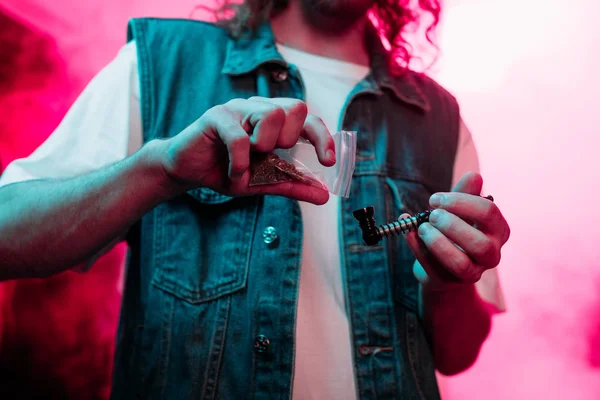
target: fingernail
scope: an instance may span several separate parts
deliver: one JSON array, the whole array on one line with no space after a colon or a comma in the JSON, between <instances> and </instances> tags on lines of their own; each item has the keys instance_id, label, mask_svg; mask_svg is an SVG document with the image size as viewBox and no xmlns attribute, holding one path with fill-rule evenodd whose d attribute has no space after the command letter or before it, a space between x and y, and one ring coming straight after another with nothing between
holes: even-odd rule
<instances>
[{"instance_id":1,"label":"fingernail","mask_svg":"<svg viewBox=\"0 0 600 400\"><path fill-rule=\"evenodd\" d=\"M420 225L417 232L418 232L418 236L422 238L427 235L431 228L431 225L428 223L424 223Z\"/></svg>"},{"instance_id":2,"label":"fingernail","mask_svg":"<svg viewBox=\"0 0 600 400\"><path fill-rule=\"evenodd\" d=\"M443 200L443 196L440 194L435 194L430 197L430 202L429 200L430 207L435 208L439 207L441 204Z\"/></svg>"},{"instance_id":3,"label":"fingernail","mask_svg":"<svg viewBox=\"0 0 600 400\"><path fill-rule=\"evenodd\" d=\"M439 219L439 215L440 211L436 210L435 210L431 212L429 216L429 222L433 224L435 224Z\"/></svg>"},{"instance_id":4,"label":"fingernail","mask_svg":"<svg viewBox=\"0 0 600 400\"><path fill-rule=\"evenodd\" d=\"M327 150L326 155L326 156L330 161L334 162L336 161L336 157L334 152L331 150Z\"/></svg>"}]
</instances>

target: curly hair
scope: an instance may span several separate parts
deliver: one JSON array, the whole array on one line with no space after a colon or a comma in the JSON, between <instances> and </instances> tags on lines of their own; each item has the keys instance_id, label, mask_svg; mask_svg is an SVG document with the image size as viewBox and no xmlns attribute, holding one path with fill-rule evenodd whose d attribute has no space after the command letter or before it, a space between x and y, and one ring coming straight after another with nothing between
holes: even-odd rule
<instances>
[{"instance_id":1,"label":"curly hair","mask_svg":"<svg viewBox=\"0 0 600 400\"><path fill-rule=\"evenodd\" d=\"M382 41L389 52L390 70L395 73L401 73L408 67L413 55L413 49L407 39L407 35L412 28L416 31L422 21L426 19L429 21L424 30L424 35L428 43L437 49L434 39L435 30L439 22L441 10L441 0L376 0L368 15L379 33ZM209 8L205 6L198 6L197 8L211 11L218 24L228 29L233 38L237 38L245 34L253 33L257 27L268 20L273 13L283 9L287 6L289 0L242 0L217 0L218 4L216 8Z\"/></svg>"}]
</instances>

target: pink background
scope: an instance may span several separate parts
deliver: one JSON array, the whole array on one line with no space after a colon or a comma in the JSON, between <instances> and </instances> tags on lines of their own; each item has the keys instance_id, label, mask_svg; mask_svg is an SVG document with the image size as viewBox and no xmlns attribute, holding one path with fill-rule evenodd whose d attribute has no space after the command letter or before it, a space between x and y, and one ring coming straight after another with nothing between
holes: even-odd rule
<instances>
[{"instance_id":1,"label":"pink background","mask_svg":"<svg viewBox=\"0 0 600 400\"><path fill-rule=\"evenodd\" d=\"M588 400L600 398L600 252L598 243L600 220L596 199L600 177L597 150L598 140L600 80L599 76L600 4L594 0L448 0L439 36L444 55L431 73L460 99L463 115L471 129L478 147L487 191L493 194L512 227L513 236L504 250L500 273L509 312L495 319L493 331L475 367L459 376L441 379L445 399L501 399ZM125 39L126 20L134 16L187 16L198 1L190 0L0 0L0 7L46 39L55 59L52 75L43 85L0 95L0 154L4 167L9 160L28 154L49 134L88 81L114 56ZM38 373L63 384L74 397L98 397L106 394L112 349L112 339L118 312L120 263L122 247L109 254L87 277L69 273L48 280L0 284L1 319L4 329L2 354L14 348L16 341L28 350Z\"/></svg>"}]
</instances>

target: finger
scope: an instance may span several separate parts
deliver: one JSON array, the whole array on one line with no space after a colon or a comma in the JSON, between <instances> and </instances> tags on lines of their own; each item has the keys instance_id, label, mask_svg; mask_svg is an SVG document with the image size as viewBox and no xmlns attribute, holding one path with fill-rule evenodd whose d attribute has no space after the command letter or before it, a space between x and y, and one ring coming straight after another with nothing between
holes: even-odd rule
<instances>
[{"instance_id":1,"label":"finger","mask_svg":"<svg viewBox=\"0 0 600 400\"><path fill-rule=\"evenodd\" d=\"M208 126L214 129L227 148L229 160L228 175L232 181L239 181L243 175L249 168L250 161L249 157L250 149L250 139L247 133L240 124L238 115L223 107L215 107L205 114L207 119Z\"/></svg>"},{"instance_id":2,"label":"finger","mask_svg":"<svg viewBox=\"0 0 600 400\"><path fill-rule=\"evenodd\" d=\"M457 192L466 193L474 195L480 195L483 185L483 180L480 174L475 172L466 172L461 178L455 185L452 190L452 192ZM472 220L467 222L472 223Z\"/></svg>"},{"instance_id":3,"label":"finger","mask_svg":"<svg viewBox=\"0 0 600 400\"><path fill-rule=\"evenodd\" d=\"M293 147L297 142L301 134L308 112L307 104L297 99L289 98L273 98L253 97L249 99L252 100L273 104L282 108L286 112L285 121L278 137L276 147L285 149Z\"/></svg>"},{"instance_id":4,"label":"finger","mask_svg":"<svg viewBox=\"0 0 600 400\"><path fill-rule=\"evenodd\" d=\"M435 268L439 263L434 258L418 235L418 231L412 231L405 234L404 238L406 242L422 269L417 271L416 278L422 283L432 280L434 281L455 282L459 279L442 268ZM399 220L410 217L410 214L402 214L399 218ZM424 272L427 276L422 276Z\"/></svg>"},{"instance_id":5,"label":"finger","mask_svg":"<svg viewBox=\"0 0 600 400\"><path fill-rule=\"evenodd\" d=\"M417 230L411 231L403 235L406 241L414 256L422 263L426 263L430 255L420 239L418 237ZM403 219L410 218L411 215L407 213L401 215L398 219L399 221Z\"/></svg>"},{"instance_id":6,"label":"finger","mask_svg":"<svg viewBox=\"0 0 600 400\"><path fill-rule=\"evenodd\" d=\"M336 160L335 149L335 144L331 135L321 118L314 116L316 115L309 114L306 119L303 129L303 134L313 145L315 147L318 158L321 164L328 167L334 165Z\"/></svg>"},{"instance_id":7,"label":"finger","mask_svg":"<svg viewBox=\"0 0 600 400\"><path fill-rule=\"evenodd\" d=\"M430 198L430 206L433 208L441 208L457 216L466 221L470 221L476 225L479 230L492 234L496 237L503 243L507 241L510 234L508 223L495 203L481 197L463 193L449 192L451 193L438 193Z\"/></svg>"},{"instance_id":8,"label":"finger","mask_svg":"<svg viewBox=\"0 0 600 400\"><path fill-rule=\"evenodd\" d=\"M301 201L308 202L317 205L323 205L329 200L329 191L308 184L295 182L284 182L282 183L272 184L248 187L247 192L248 195L259 195L264 194L273 195L277 195Z\"/></svg>"},{"instance_id":9,"label":"finger","mask_svg":"<svg viewBox=\"0 0 600 400\"><path fill-rule=\"evenodd\" d=\"M429 217L430 224L437 229L446 237L462 249L475 263L491 268L495 267L499 264L500 258L500 247L493 239L455 215L448 212L442 209L437 209L432 211Z\"/></svg>"},{"instance_id":10,"label":"finger","mask_svg":"<svg viewBox=\"0 0 600 400\"><path fill-rule=\"evenodd\" d=\"M461 179L457 183L452 190L454 192L458 192L467 193L475 195L480 195L483 185L483 179L480 174L473 172L469 172L464 174Z\"/></svg>"},{"instance_id":11,"label":"finger","mask_svg":"<svg viewBox=\"0 0 600 400\"><path fill-rule=\"evenodd\" d=\"M237 99L233 99L224 105L227 109L238 114L241 118L240 124L246 132L251 133L250 140L252 148L260 152L271 152L275 147L286 117L284 109L275 104L260 101Z\"/></svg>"},{"instance_id":12,"label":"finger","mask_svg":"<svg viewBox=\"0 0 600 400\"><path fill-rule=\"evenodd\" d=\"M335 145L332 136L321 118L311 114L307 114L307 110L306 104L296 99L280 98L269 98L253 97L249 100L277 105L286 111L286 119L277 143L277 147L284 148L291 148L297 143L299 136L304 136L315 147L319 161L325 166L331 166L335 164Z\"/></svg>"},{"instance_id":13,"label":"finger","mask_svg":"<svg viewBox=\"0 0 600 400\"><path fill-rule=\"evenodd\" d=\"M481 275L485 269L475 265L471 259L436 228L429 223L424 223L419 228L418 235L428 250L441 266L453 275L468 283L475 283L480 279Z\"/></svg>"},{"instance_id":14,"label":"finger","mask_svg":"<svg viewBox=\"0 0 600 400\"><path fill-rule=\"evenodd\" d=\"M473 172L469 172L464 174L461 178L455 185L452 190L452 192L458 192L470 194L475 195L480 195L482 188L483 180L480 174ZM439 207L440 193L436 193L431 196L430 201L430 207L435 208Z\"/></svg>"}]
</instances>

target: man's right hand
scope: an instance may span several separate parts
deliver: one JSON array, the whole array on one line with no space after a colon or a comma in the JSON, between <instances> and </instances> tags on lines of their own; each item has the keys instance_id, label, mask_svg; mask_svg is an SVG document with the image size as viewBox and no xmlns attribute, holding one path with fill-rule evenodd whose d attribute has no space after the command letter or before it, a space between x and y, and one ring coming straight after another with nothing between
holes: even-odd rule
<instances>
[{"instance_id":1,"label":"man's right hand","mask_svg":"<svg viewBox=\"0 0 600 400\"><path fill-rule=\"evenodd\" d=\"M325 166L335 165L335 147L332 137L320 118L308 114L306 104L296 99L280 98L274 99L254 97L247 100L235 99L223 105L213 107L178 135L163 142L164 153L162 159L163 168L170 182L179 189L187 190L197 187L206 187L223 194L233 196L246 196L260 194L279 195L316 204L324 204L330 196L326 190L300 182L291 182L254 186L249 186L250 174L250 151L270 152L277 148L292 148L301 136L309 140L315 147L319 161Z\"/></svg>"},{"instance_id":2,"label":"man's right hand","mask_svg":"<svg viewBox=\"0 0 600 400\"><path fill-rule=\"evenodd\" d=\"M21 182L0 187L0 280L33 277L43 277L83 264L106 249L136 221L158 204L176 195L196 187L206 187L229 196L246 196L258 194L280 195L317 204L324 204L329 196L327 191L304 183L289 182L271 185L248 187L250 151L269 152L276 148L291 148L302 135L314 144L320 162L328 167L334 164L334 143L324 124L319 118L307 114L307 106L298 100L253 98L248 100L233 100L224 105L212 108L178 135L166 140L153 140L133 155L107 167L66 179L40 179Z\"/></svg>"}]
</instances>

